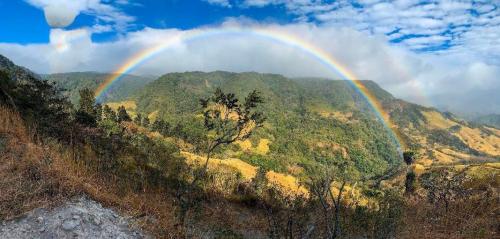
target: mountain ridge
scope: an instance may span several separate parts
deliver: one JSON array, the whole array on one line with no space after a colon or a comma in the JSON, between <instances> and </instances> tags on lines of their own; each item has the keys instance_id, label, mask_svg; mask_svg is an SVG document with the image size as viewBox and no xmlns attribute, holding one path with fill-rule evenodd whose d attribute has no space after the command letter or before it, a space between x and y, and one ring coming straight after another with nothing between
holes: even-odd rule
<instances>
[{"instance_id":1,"label":"mountain ridge","mask_svg":"<svg viewBox=\"0 0 500 239\"><path fill-rule=\"evenodd\" d=\"M113 75L118 75L112 73L90 72L73 72L49 74L42 75L43 79L47 80L54 83L59 87L66 90L65 94L71 101L76 106L79 100L79 95L78 91L84 88L88 88L94 90L106 80ZM139 76L128 74L122 74L120 80L112 85L106 94L103 95L100 100L104 101L115 100L119 100L123 98L127 95L136 90L139 89L155 78Z\"/></svg>"},{"instance_id":2,"label":"mountain ridge","mask_svg":"<svg viewBox=\"0 0 500 239\"><path fill-rule=\"evenodd\" d=\"M265 74L254 72L235 73L224 71L203 72L195 71L164 74L157 79L145 78L142 82L132 75L128 75L111 87L103 102L118 105L125 100L134 106L128 111L152 116L152 120L159 118L169 121L173 127L181 127L185 138L193 139L201 136L201 125L196 120L199 98L208 96L218 86L241 97L253 89L260 90L268 103L262 108L271 117L268 127L258 134L258 138L250 145L257 145L259 140L269 141L272 156L246 152L242 147L230 149L229 155L241 157L248 162L280 171L285 171L306 161L324 161L324 157L338 157L349 148L349 153L359 158L358 168L366 173L382 173L390 167L400 164L395 147L388 143L390 137L379 122L372 109L363 96L346 81L310 77L290 78L277 74ZM396 98L372 81L362 81L371 92L379 101L394 123L394 128L409 148L420 148L424 158L420 163L426 167L434 163L451 162L487 157L496 159L500 155L498 141L500 136L497 130L483 125L471 124L451 114L438 111L434 108L422 106ZM91 72L74 72L45 75L41 77L67 89L66 94L76 105L78 90L86 87L94 89L109 75L105 73ZM17 66L7 59L4 68L12 69ZM290 134L286 128L305 127ZM325 148L334 149L332 155L324 154ZM312 125L301 126L302 122L308 122ZM295 138L296 144L286 142ZM354 139L363 139L356 143Z\"/></svg>"},{"instance_id":3,"label":"mountain ridge","mask_svg":"<svg viewBox=\"0 0 500 239\"><path fill-rule=\"evenodd\" d=\"M311 78L292 79L276 74L262 74L253 72L235 73L221 71L207 72L197 72L169 73L161 76L130 96L127 100L137 105L134 111L147 115L153 114L175 125L181 122L191 122L196 113L198 105L197 99L208 96L216 87L220 87L225 91L233 92L240 97L254 89L259 90L268 103L262 109L268 114L271 127L263 130L267 133L261 133L260 139L271 140L271 151L279 149L273 147L273 142L283 146L288 144L284 139L276 143L277 134L298 141L300 145L309 145L313 151L322 151L313 144L333 143L340 147L350 149L352 154L366 159L366 155L377 155L386 162L398 162L396 154L383 156L373 148L386 148L382 146L367 146L373 143L369 138L377 142L377 137L388 139L387 133L378 121L371 107L363 96L346 81ZM480 157L498 157L500 153L498 142L500 137L494 129L489 129L484 126L471 124L450 113L441 112L434 108L422 106L396 98L372 81L362 81L379 101L394 123L394 129L401 136L408 148L420 148L423 158L420 163L427 166L433 163L449 163L466 159L471 160ZM296 133L289 134L284 126L277 131L277 125L286 125L291 128L299 126L307 128L302 134L302 138ZM355 152L354 138L362 139L364 146L372 149L363 153ZM238 155L255 164L259 161L273 162L273 159L262 160L262 156ZM305 114L311 124L316 124L317 128L301 125L301 114ZM297 153L298 157L312 158L325 156ZM302 146L296 145L289 150L281 150L282 155ZM386 164L375 160L368 167ZM302 142L303 138L308 138L309 142ZM311 132L325 137L310 135ZM197 128L188 123L190 129ZM347 137L349 144L341 137ZM257 139L252 145L259 144ZM368 165L358 166L364 169ZM343 128L339 131L336 127Z\"/></svg>"}]
</instances>

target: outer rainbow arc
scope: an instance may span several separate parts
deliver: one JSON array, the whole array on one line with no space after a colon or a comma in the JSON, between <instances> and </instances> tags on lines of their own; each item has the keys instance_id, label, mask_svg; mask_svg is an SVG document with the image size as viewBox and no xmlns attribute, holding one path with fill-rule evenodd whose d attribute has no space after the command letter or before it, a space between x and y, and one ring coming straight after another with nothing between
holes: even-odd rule
<instances>
[{"instance_id":1,"label":"outer rainbow arc","mask_svg":"<svg viewBox=\"0 0 500 239\"><path fill-rule=\"evenodd\" d=\"M391 122L388 112L387 114L381 104L366 86L352 73L345 67L326 52L307 42L293 35L283 32L267 30L268 29L242 28L226 28L222 29L211 29L203 31L197 31L191 32L182 36L178 36L167 39L160 44L144 49L131 57L112 74L96 89L95 94L96 98L99 98L109 89L113 82L120 80L123 75L130 72L135 68L161 52L170 48L178 43L193 41L201 38L214 36L227 35L247 35L266 39L298 49L317 60L328 68L333 72L339 74L349 82L367 101L377 116L393 137L396 144L400 147L404 146L404 142L401 138L398 131L394 129L396 125Z\"/></svg>"}]
</instances>

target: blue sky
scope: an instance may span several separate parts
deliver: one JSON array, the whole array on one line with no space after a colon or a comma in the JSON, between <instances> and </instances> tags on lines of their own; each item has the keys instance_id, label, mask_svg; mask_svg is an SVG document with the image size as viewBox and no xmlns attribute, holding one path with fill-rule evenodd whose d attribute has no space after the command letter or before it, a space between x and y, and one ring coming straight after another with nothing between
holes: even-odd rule
<instances>
[{"instance_id":1,"label":"blue sky","mask_svg":"<svg viewBox=\"0 0 500 239\"><path fill-rule=\"evenodd\" d=\"M94 41L112 41L127 31L136 31L147 27L189 29L207 25L219 24L232 17L243 17L261 22L284 24L288 23L307 22L322 25L349 27L372 34L382 34L388 37L388 42L395 45L401 45L417 52L438 52L462 46L463 35L478 29L496 27L500 26L500 10L495 1L430 1L426 0L416 1L409 0L399 1L368 0L328 1L303 0L299 1L271 0L131 0L100 1L74 0L84 2L97 2L82 8L81 12L67 29L76 29L84 26L122 24L120 28L91 35ZM23 43L41 43L50 41L48 35L50 28L44 20L43 12L38 9L51 2L58 2L62 0L18 0L0 2L2 17L9 20L0 22L0 38L2 42ZM91 10L92 5L108 5L120 15L131 17L127 20L105 21L99 18L99 14L107 14Z\"/></svg>"},{"instance_id":2,"label":"blue sky","mask_svg":"<svg viewBox=\"0 0 500 239\"><path fill-rule=\"evenodd\" d=\"M375 81L395 95L414 102L459 111L500 112L500 41L500 4L496 0L342 0L338 1L318 0L13 0L0 1L0 53L12 59L16 63L40 73L83 71L111 72L117 69L129 58L142 50L170 39L182 38L192 33L232 27L248 29L256 28L285 33L315 46L334 58L359 78ZM336 74L299 51L251 37L234 37L222 36L192 43L181 42L138 66L132 74L162 74L174 71L203 70L254 71L276 73L292 76L316 76L339 78Z\"/></svg>"},{"instance_id":3,"label":"blue sky","mask_svg":"<svg viewBox=\"0 0 500 239\"><path fill-rule=\"evenodd\" d=\"M229 17L238 17L243 16L260 21L279 23L286 23L294 20L294 16L289 13L284 6L278 5L270 5L256 8L254 7L223 7L219 4L212 4L206 1L184 0L140 0L136 1L131 1L126 4L108 4L114 6L125 15L133 16L134 20L127 23L126 31L134 31L142 29L145 27L160 28L170 28L189 29L207 25L219 24ZM4 1L0 2L0 6L2 15L8 21L0 21L0 29L6 29L0 32L0 40L4 42L27 43L45 43L49 41L49 32L51 28L45 21L44 13L32 5L29 1L16 0L14 1ZM101 23L106 24L90 14L79 14L75 20L67 29L75 29ZM123 30L118 30L114 29L113 31L94 34L93 39L97 41L110 41L115 39L118 35L123 33Z\"/></svg>"}]
</instances>

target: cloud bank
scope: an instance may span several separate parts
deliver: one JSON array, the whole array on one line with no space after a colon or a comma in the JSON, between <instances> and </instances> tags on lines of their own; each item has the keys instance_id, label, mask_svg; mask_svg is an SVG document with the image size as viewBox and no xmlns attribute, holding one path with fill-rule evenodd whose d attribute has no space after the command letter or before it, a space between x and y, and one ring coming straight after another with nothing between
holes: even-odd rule
<instances>
[{"instance_id":1,"label":"cloud bank","mask_svg":"<svg viewBox=\"0 0 500 239\"><path fill-rule=\"evenodd\" d=\"M398 45L417 52L467 51L488 59L496 64L500 63L500 2L484 0L475 1L469 0L394 0L390 1L384 0L350 0L328 1L306 0L295 1L281 0L251 0L233 1L225 0L226 4L216 4L220 6L237 6L241 8L258 8L268 6L283 6L288 13L294 16L296 22L307 22L334 27L347 27L371 34L384 34L392 44ZM208 1L215 4L220 1Z\"/></svg>"},{"instance_id":2,"label":"cloud bank","mask_svg":"<svg viewBox=\"0 0 500 239\"><path fill-rule=\"evenodd\" d=\"M56 28L51 31L50 44L31 44L25 45L0 43L0 53L12 59L17 63L40 73L49 73L79 71L93 71L110 72L115 70L140 51L159 44L173 38L178 38L196 32L207 32L228 27L248 29L261 28L274 32L284 32L302 39L320 48L340 62L360 79L373 80L398 97L429 106L441 106L450 110L464 112L500 112L500 105L490 102L500 102L500 98L494 92L500 92L500 68L463 53L451 53L447 55L434 55L418 54L407 49L388 45L386 36L369 34L350 28L336 28L305 23L298 23L285 25L249 23L247 19L231 19L218 26L187 30L146 28L142 30L128 33L114 42L97 43L91 40L92 30L84 29L68 31ZM301 50L282 44L249 35L222 35L209 36L186 42L181 41L138 66L130 74L151 74L160 75L168 72L225 70L238 72L251 71L281 74L292 77L309 76L326 77L338 80L340 76ZM485 99L484 94L490 96Z\"/></svg>"}]
</instances>

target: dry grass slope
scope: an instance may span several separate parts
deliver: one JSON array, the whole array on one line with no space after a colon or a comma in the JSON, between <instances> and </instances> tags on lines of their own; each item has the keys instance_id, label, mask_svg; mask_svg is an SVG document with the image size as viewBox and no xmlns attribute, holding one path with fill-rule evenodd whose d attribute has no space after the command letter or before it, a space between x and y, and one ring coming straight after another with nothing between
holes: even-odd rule
<instances>
[{"instance_id":1,"label":"dry grass slope","mask_svg":"<svg viewBox=\"0 0 500 239\"><path fill-rule=\"evenodd\" d=\"M24 125L22 120L18 114L1 106L0 107L0 149L0 220L7 219L17 216L35 208L43 206L52 206L73 195L78 191L77 187L68 182L51 167L47 165L53 161L55 156L50 150L33 142L33 137Z\"/></svg>"},{"instance_id":2,"label":"dry grass slope","mask_svg":"<svg viewBox=\"0 0 500 239\"><path fill-rule=\"evenodd\" d=\"M464 143L471 148L492 156L500 156L500 130L492 128L486 128L493 134L486 135L478 128L472 128L459 122L456 122L450 119L446 118L440 113L436 111L423 111L422 113L428 122L427 127L430 129L438 129L447 130L451 127L456 126L461 126L459 131L452 133L456 136ZM458 160L472 160L478 158L467 154L459 152L449 148L438 145L427 145L427 142L424 138L417 138L418 142L426 146L433 151L435 162L442 164L447 164L454 163Z\"/></svg>"}]
</instances>

